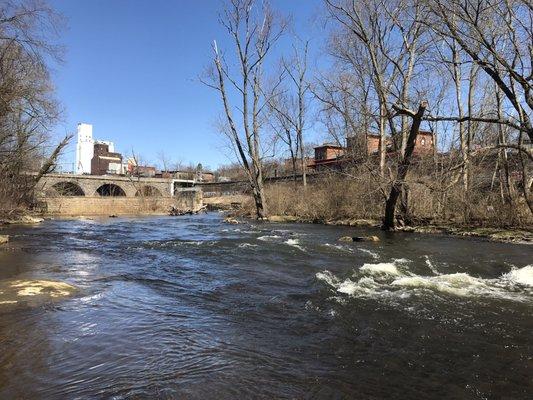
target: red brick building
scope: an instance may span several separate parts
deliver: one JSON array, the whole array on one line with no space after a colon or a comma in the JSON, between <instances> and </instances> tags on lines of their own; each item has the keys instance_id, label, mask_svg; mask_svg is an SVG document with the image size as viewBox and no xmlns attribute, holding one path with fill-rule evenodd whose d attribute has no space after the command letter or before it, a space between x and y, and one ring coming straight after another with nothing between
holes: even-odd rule
<instances>
[{"instance_id":1,"label":"red brick building","mask_svg":"<svg viewBox=\"0 0 533 400\"><path fill-rule=\"evenodd\" d=\"M343 157L346 153L346 148L338 145L332 144L324 144L314 148L314 159L310 160L308 167L316 170L321 170L330 168L334 168L339 166Z\"/></svg>"},{"instance_id":2,"label":"red brick building","mask_svg":"<svg viewBox=\"0 0 533 400\"><path fill-rule=\"evenodd\" d=\"M128 164L128 174L132 176L143 177L155 177L156 173L156 168L152 166L141 166Z\"/></svg>"},{"instance_id":3,"label":"red brick building","mask_svg":"<svg viewBox=\"0 0 533 400\"><path fill-rule=\"evenodd\" d=\"M380 135L370 133L365 136L353 136L346 139L347 143L346 147L339 146L334 144L325 144L314 148L315 152L315 157L308 165L308 167L316 170L333 169L337 170L342 169L343 165L348 162L353 162L359 159L378 154L381 140ZM416 139L413 155L418 157L432 154L434 149L434 140L432 132L420 130ZM390 137L386 139L387 154L391 156L398 153L394 146Z\"/></svg>"},{"instance_id":4,"label":"red brick building","mask_svg":"<svg viewBox=\"0 0 533 400\"><path fill-rule=\"evenodd\" d=\"M420 130L417 136L414 150L414 154L424 155L427 154L432 154L434 150L434 138L432 132Z\"/></svg>"},{"instance_id":5,"label":"red brick building","mask_svg":"<svg viewBox=\"0 0 533 400\"><path fill-rule=\"evenodd\" d=\"M110 152L108 143L100 142L102 143L96 142L94 145L94 150L93 157L91 161L91 175L122 174L122 156L120 153Z\"/></svg>"}]
</instances>

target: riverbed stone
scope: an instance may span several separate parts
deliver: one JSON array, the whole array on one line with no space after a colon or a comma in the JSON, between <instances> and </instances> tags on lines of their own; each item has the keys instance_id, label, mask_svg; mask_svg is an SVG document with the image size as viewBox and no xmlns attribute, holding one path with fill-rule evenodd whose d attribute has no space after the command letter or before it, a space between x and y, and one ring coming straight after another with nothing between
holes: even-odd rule
<instances>
[{"instance_id":1,"label":"riverbed stone","mask_svg":"<svg viewBox=\"0 0 533 400\"><path fill-rule=\"evenodd\" d=\"M348 242L379 242L380 238L379 237L374 235L369 235L371 236L358 236L354 237L348 236L344 236L338 239L339 241Z\"/></svg>"},{"instance_id":2,"label":"riverbed stone","mask_svg":"<svg viewBox=\"0 0 533 400\"><path fill-rule=\"evenodd\" d=\"M26 224L34 224L39 223L44 221L44 219L42 218L32 216L28 215L25 215L21 217L20 222Z\"/></svg>"},{"instance_id":3,"label":"riverbed stone","mask_svg":"<svg viewBox=\"0 0 533 400\"><path fill-rule=\"evenodd\" d=\"M56 301L69 296L75 293L77 289L73 286L64 282L47 280L29 280L19 279L0 282L0 306L19 305L23 304L28 305L35 306L52 301Z\"/></svg>"},{"instance_id":4,"label":"riverbed stone","mask_svg":"<svg viewBox=\"0 0 533 400\"><path fill-rule=\"evenodd\" d=\"M380 240L379 236L371 235L369 236L353 237L353 241L356 242L379 242Z\"/></svg>"},{"instance_id":5,"label":"riverbed stone","mask_svg":"<svg viewBox=\"0 0 533 400\"><path fill-rule=\"evenodd\" d=\"M0 235L0 245L9 242L9 235Z\"/></svg>"},{"instance_id":6,"label":"riverbed stone","mask_svg":"<svg viewBox=\"0 0 533 400\"><path fill-rule=\"evenodd\" d=\"M353 238L350 236L343 236L338 239L338 241L345 242L353 242Z\"/></svg>"}]
</instances>

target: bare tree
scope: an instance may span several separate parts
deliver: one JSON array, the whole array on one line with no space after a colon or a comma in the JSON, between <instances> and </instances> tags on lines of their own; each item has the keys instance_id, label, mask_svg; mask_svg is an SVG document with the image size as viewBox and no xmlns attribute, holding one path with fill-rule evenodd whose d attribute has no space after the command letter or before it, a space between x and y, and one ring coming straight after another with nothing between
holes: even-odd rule
<instances>
[{"instance_id":1,"label":"bare tree","mask_svg":"<svg viewBox=\"0 0 533 400\"><path fill-rule=\"evenodd\" d=\"M288 59L282 58L282 68L281 77L287 77L289 82L284 91L275 90L270 97L269 105L277 125L277 129L280 137L289 149L293 166L293 175L296 176L296 166L297 160L299 160L303 186L306 187L307 183L307 172L306 159L304 151L304 132L307 127L307 123L309 96L309 83L307 78L308 60L308 49L309 43L305 42L301 49L294 46L294 56Z\"/></svg>"},{"instance_id":2,"label":"bare tree","mask_svg":"<svg viewBox=\"0 0 533 400\"><path fill-rule=\"evenodd\" d=\"M471 116L443 117L439 120L454 120L459 123L468 122L494 123L516 129L518 133L517 143L496 143L495 148L516 148L522 164L522 183L523 193L530 210L533 214L533 205L530 199L530 185L528 175L528 165L533 159L533 150L524 144L526 136L530 143L533 141L533 128L531 117L533 110L533 82L531 78L533 73L533 27L531 23L533 16L533 8L530 0L483 0L453 1L433 0L428 2L434 17L429 22L433 30L440 35L454 41L470 58L497 86L502 95L492 115L479 117Z\"/></svg>"},{"instance_id":3,"label":"bare tree","mask_svg":"<svg viewBox=\"0 0 533 400\"><path fill-rule=\"evenodd\" d=\"M405 109L396 108L399 115L406 115L412 118L412 122L406 144L406 149L397 167L397 175L392 183L389 196L387 198L385 206L385 213L383 223L383 228L387 230L393 230L395 227L395 220L396 204L398 199L402 193L407 175L410 167L413 153L421 122L427 107L427 102L422 102L416 112Z\"/></svg>"},{"instance_id":4,"label":"bare tree","mask_svg":"<svg viewBox=\"0 0 533 400\"><path fill-rule=\"evenodd\" d=\"M378 116L378 129L380 136L380 173L384 177L387 146L387 127L393 140L393 145L399 149L399 155L403 155L406 145L408 132L407 127L407 118L403 116L400 130L401 140L396 140L398 129L394 120L395 114L391 104L398 103L408 106L411 87L417 61L425 46L422 39L425 30L420 21L423 17L422 12L423 8L419 3L407 0L399 0L387 2L379 0L325 0L332 19L342 27L341 35L344 31L344 40L339 41L338 56L343 58L348 65L357 66L353 69L361 69L361 63L366 63L366 68L362 68L368 73L377 104Z\"/></svg>"},{"instance_id":5,"label":"bare tree","mask_svg":"<svg viewBox=\"0 0 533 400\"><path fill-rule=\"evenodd\" d=\"M225 131L245 170L251 187L258 218L263 219L268 215L263 182L261 130L263 122L262 117L267 102L264 97L264 66L266 58L286 28L285 22L277 18L267 4L252 0L229 0L225 9L220 18L220 23L227 31L235 47L237 72L233 71L225 54L220 51L215 40L212 47L214 70L211 75L212 80L203 82L220 93L227 124ZM233 107L231 91L240 99L240 107ZM240 114L238 120L232 115L236 111Z\"/></svg>"},{"instance_id":6,"label":"bare tree","mask_svg":"<svg viewBox=\"0 0 533 400\"><path fill-rule=\"evenodd\" d=\"M43 1L4 1L0 6L0 188L4 205L15 207L31 201L33 188L42 175L52 170L61 151L71 138L67 135L48 157L45 155L51 129L59 119L60 109L54 95L54 89L49 72L49 62L61 60L62 48L55 44L62 19ZM41 165L35 165L36 159L42 159ZM32 171L36 172L35 176L27 174Z\"/></svg>"}]
</instances>

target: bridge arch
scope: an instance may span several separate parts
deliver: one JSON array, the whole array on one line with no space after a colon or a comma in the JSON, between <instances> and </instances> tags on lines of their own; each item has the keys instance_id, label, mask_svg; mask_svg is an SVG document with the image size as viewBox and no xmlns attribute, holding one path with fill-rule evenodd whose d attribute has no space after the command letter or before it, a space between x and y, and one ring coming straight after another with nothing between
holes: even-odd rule
<instances>
[{"instance_id":1,"label":"bridge arch","mask_svg":"<svg viewBox=\"0 0 533 400\"><path fill-rule=\"evenodd\" d=\"M60 181L51 186L59 196L85 196L85 192L78 183L70 181Z\"/></svg>"},{"instance_id":2,"label":"bridge arch","mask_svg":"<svg viewBox=\"0 0 533 400\"><path fill-rule=\"evenodd\" d=\"M153 186L149 185L144 185L136 191L135 196L138 197L162 197L162 194L160 190Z\"/></svg>"},{"instance_id":3,"label":"bridge arch","mask_svg":"<svg viewBox=\"0 0 533 400\"><path fill-rule=\"evenodd\" d=\"M115 197L122 196L122 197L126 196L126 193L124 189L117 185L112 183L107 183L97 187L95 195L97 195L106 197L110 196Z\"/></svg>"}]
</instances>

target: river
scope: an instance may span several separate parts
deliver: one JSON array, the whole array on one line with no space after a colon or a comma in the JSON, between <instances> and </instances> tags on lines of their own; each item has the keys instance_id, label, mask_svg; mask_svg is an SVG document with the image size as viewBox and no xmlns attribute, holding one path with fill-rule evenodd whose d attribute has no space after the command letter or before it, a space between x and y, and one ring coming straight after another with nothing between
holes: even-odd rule
<instances>
[{"instance_id":1,"label":"river","mask_svg":"<svg viewBox=\"0 0 533 400\"><path fill-rule=\"evenodd\" d=\"M181 217L120 218L97 220L50 220L36 226L14 226L3 230L12 240L0 253L0 281L42 279L65 282L78 288L72 296L38 304L0 304L0 399L185 398L189 399L286 398L424 399L429 398L474 399L531 399L533 387L533 247L435 235L389 234L375 230L303 224L249 223L226 225L218 213ZM382 239L376 243L338 243L340 235L376 234Z\"/></svg>"}]
</instances>

